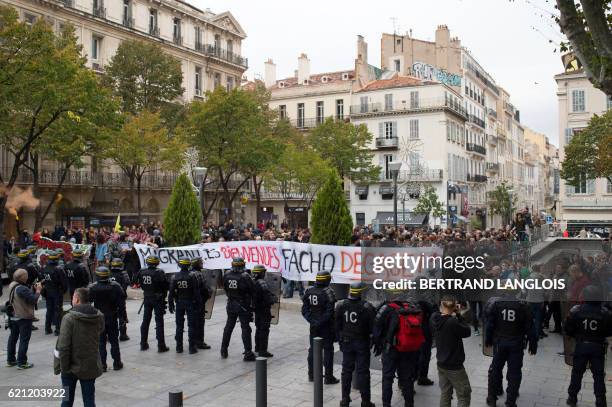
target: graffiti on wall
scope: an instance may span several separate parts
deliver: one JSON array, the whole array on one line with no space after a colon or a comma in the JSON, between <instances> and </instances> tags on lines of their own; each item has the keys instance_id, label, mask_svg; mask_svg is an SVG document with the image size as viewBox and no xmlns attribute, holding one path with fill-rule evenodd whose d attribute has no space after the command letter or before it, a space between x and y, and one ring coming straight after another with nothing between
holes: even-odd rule
<instances>
[{"instance_id":1,"label":"graffiti on wall","mask_svg":"<svg viewBox=\"0 0 612 407\"><path fill-rule=\"evenodd\" d=\"M423 80L436 81L443 83L450 86L461 86L461 75L453 74L443 69L438 68L429 64L421 62L415 62L412 66L412 71L414 76L418 78Z\"/></svg>"}]
</instances>

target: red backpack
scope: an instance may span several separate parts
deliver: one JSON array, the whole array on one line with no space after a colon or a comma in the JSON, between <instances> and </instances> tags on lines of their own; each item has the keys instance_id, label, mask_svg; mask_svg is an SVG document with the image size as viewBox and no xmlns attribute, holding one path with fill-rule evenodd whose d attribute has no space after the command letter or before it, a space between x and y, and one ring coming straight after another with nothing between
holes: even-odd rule
<instances>
[{"instance_id":1,"label":"red backpack","mask_svg":"<svg viewBox=\"0 0 612 407\"><path fill-rule=\"evenodd\" d=\"M423 314L418 308L412 307L407 302L400 305L396 303L390 303L389 306L395 310L398 316L399 326L395 336L394 344L397 351L402 352L411 352L418 351L425 340L422 327L423 319Z\"/></svg>"}]
</instances>

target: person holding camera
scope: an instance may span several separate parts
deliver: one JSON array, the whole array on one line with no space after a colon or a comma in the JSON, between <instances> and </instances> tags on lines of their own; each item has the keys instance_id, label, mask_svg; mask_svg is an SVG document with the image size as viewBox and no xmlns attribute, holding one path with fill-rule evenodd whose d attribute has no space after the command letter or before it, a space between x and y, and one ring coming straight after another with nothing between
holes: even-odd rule
<instances>
[{"instance_id":1,"label":"person holding camera","mask_svg":"<svg viewBox=\"0 0 612 407\"><path fill-rule=\"evenodd\" d=\"M471 399L471 386L464 366L465 356L463 344L463 339L471 335L470 326L461 317L459 305L453 297L444 297L441 302L439 312L433 313L430 320L437 351L436 355L439 379L439 385L441 390L440 407L451 407L453 388L456 393L458 401L458 407L469 407Z\"/></svg>"},{"instance_id":2,"label":"person holding camera","mask_svg":"<svg viewBox=\"0 0 612 407\"><path fill-rule=\"evenodd\" d=\"M7 347L7 366L11 367L16 366L19 370L28 369L34 366L33 363L29 363L27 359L27 352L32 331L32 324L34 317L34 309L39 299L42 288L39 282L35 286L35 293L27 286L28 276L28 272L24 269L17 269L13 275L13 281L9 286L9 298L6 311L9 318L8 324L10 331ZM19 340L19 345L16 358L16 347Z\"/></svg>"}]
</instances>

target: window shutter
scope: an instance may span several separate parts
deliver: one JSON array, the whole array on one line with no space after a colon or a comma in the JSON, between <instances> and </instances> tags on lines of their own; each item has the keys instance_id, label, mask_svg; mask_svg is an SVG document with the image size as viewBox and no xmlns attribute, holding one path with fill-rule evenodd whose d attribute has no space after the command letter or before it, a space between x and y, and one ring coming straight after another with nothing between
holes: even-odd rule
<instances>
[{"instance_id":1,"label":"window shutter","mask_svg":"<svg viewBox=\"0 0 612 407\"><path fill-rule=\"evenodd\" d=\"M380 138L384 138L384 122L380 122L379 125L379 133L378 137Z\"/></svg>"},{"instance_id":2,"label":"window shutter","mask_svg":"<svg viewBox=\"0 0 612 407\"><path fill-rule=\"evenodd\" d=\"M397 122L395 121L393 122L392 123L392 136L393 138L397 137Z\"/></svg>"}]
</instances>

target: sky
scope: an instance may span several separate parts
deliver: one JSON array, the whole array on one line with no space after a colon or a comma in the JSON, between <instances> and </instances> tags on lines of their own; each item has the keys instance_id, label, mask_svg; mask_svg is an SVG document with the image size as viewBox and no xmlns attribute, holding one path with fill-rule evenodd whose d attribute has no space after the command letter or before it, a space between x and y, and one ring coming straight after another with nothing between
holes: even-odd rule
<instances>
[{"instance_id":1,"label":"sky","mask_svg":"<svg viewBox=\"0 0 612 407\"><path fill-rule=\"evenodd\" d=\"M550 13L554 11L550 0L378 0L374 1L352 0L312 0L306 1L284 0L187 0L199 8L209 8L215 13L230 11L248 34L242 46L242 54L249 59L248 77L263 76L265 60L272 57L277 67L277 79L292 76L297 66L297 58L303 52L309 56L312 73L350 69L354 67L357 35L363 35L368 44L368 63L380 67L380 39L382 33L405 33L411 29L415 39L434 40L436 27L443 24L448 25L452 37L457 36L487 72L510 93L512 102L521 112L521 121L525 125L548 136L552 143L558 145L558 109L554 76L563 70L559 52L553 52L563 38Z\"/></svg>"}]
</instances>

